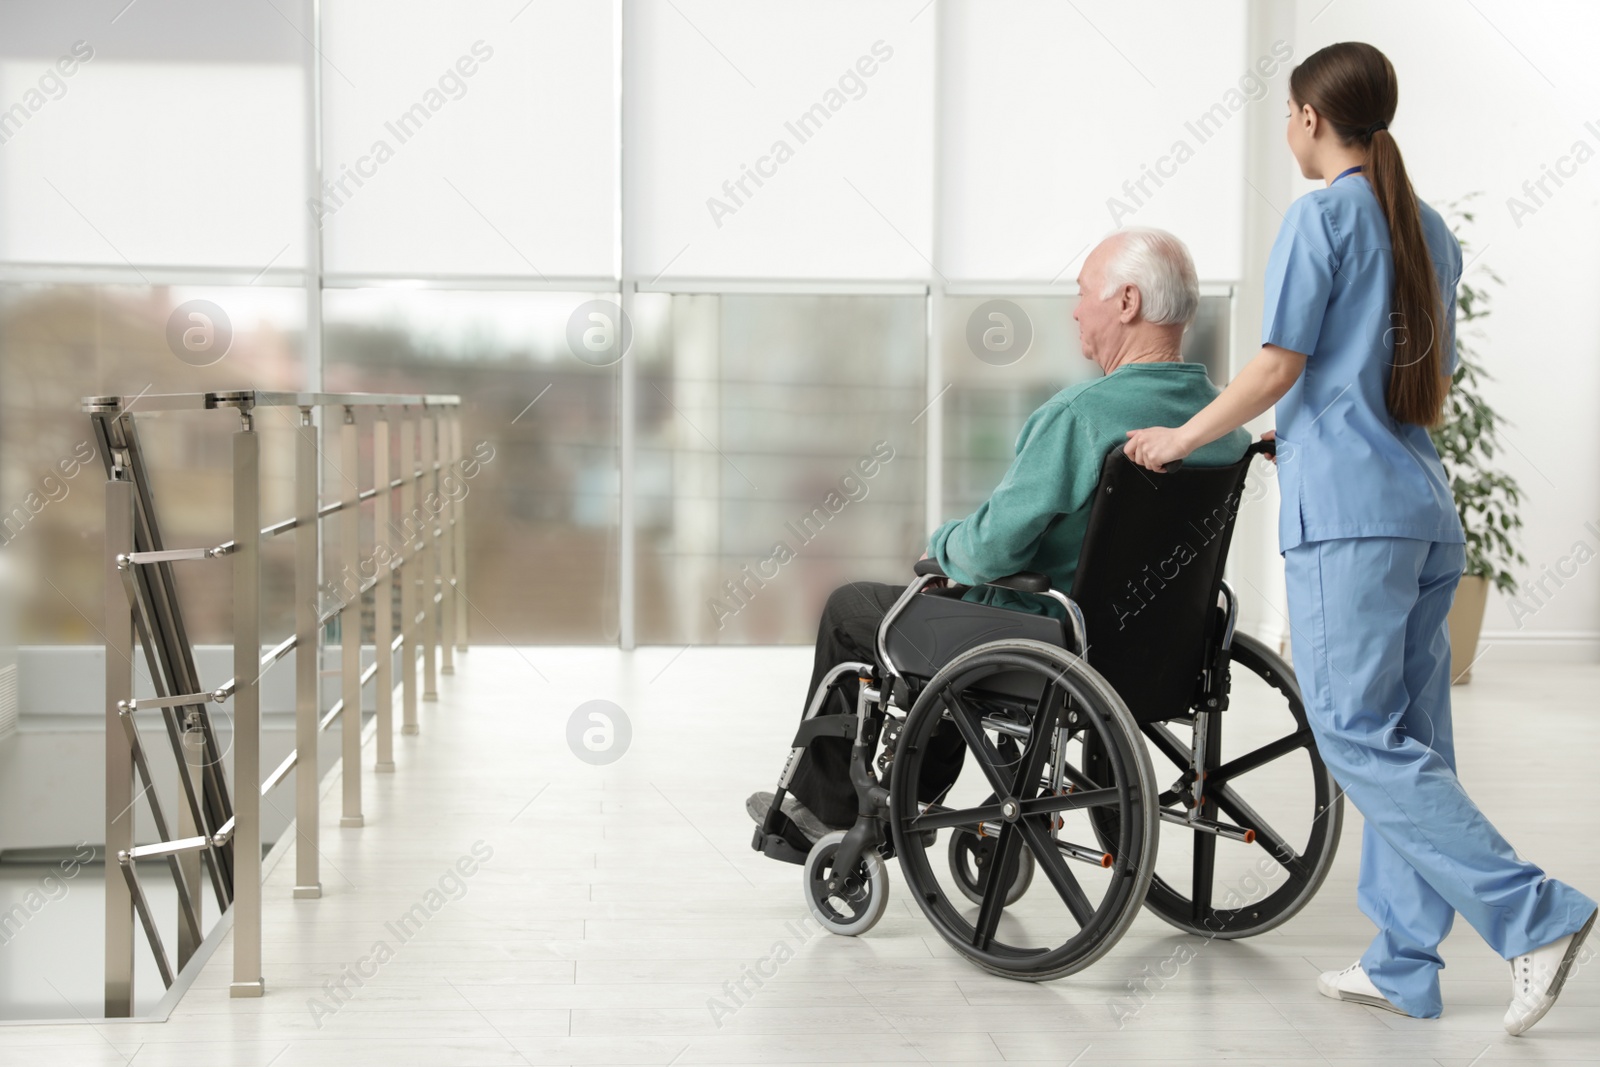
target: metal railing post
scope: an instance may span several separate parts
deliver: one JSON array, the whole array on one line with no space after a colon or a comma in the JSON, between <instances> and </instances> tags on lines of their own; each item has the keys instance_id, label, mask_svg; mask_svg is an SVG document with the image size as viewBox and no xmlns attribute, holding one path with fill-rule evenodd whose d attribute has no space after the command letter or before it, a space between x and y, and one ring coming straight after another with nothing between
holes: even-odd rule
<instances>
[{"instance_id":1,"label":"metal railing post","mask_svg":"<svg viewBox=\"0 0 1600 1067\"><path fill-rule=\"evenodd\" d=\"M372 433L374 481L375 488L373 534L376 581L374 588L374 628L376 718L376 772L385 773L394 771L393 744L393 617L392 594L394 578L392 567L393 550L380 551L378 547L390 545L393 540L388 531L392 518L389 425L385 408L381 406L376 410Z\"/></svg>"},{"instance_id":2,"label":"metal railing post","mask_svg":"<svg viewBox=\"0 0 1600 1067\"><path fill-rule=\"evenodd\" d=\"M261 961L262 886L259 681L260 661L259 549L261 536L259 495L260 445L250 410L241 409L241 427L233 438L233 539L234 675L237 687L233 695L234 817L233 979L229 989L232 997L260 997L264 992Z\"/></svg>"},{"instance_id":3,"label":"metal railing post","mask_svg":"<svg viewBox=\"0 0 1600 1067\"><path fill-rule=\"evenodd\" d=\"M447 412L436 418L440 454L439 489L440 493L439 542L441 609L440 649L441 657L440 673L454 675L454 650L458 604L455 577L455 513L459 495L464 489L451 430L452 412Z\"/></svg>"},{"instance_id":4,"label":"metal railing post","mask_svg":"<svg viewBox=\"0 0 1600 1067\"><path fill-rule=\"evenodd\" d=\"M423 700L437 701L437 648L439 637L439 621L434 598L438 592L439 557L437 527L440 515L437 471L435 467L437 452L437 424L436 409L425 406L419 424L421 437L422 473L419 489L422 505L419 509L423 524L423 548L420 556L421 604L424 615L422 640L423 650Z\"/></svg>"},{"instance_id":5,"label":"metal railing post","mask_svg":"<svg viewBox=\"0 0 1600 1067\"><path fill-rule=\"evenodd\" d=\"M454 543L455 553L455 577L458 596L458 608L456 618L456 630L453 638L458 652L467 652L471 604L467 597L466 532L466 511L464 503L467 493L465 485L462 497L454 505L455 527ZM460 410L459 405L451 411L450 422L453 452L458 461L463 458Z\"/></svg>"},{"instance_id":6,"label":"metal railing post","mask_svg":"<svg viewBox=\"0 0 1600 1067\"><path fill-rule=\"evenodd\" d=\"M183 880L184 892L193 910L194 924L187 922L181 895L178 904L178 952L177 965L180 973L203 943L200 931L203 927L203 898L201 876L201 853L196 850L183 853L177 859L178 870ZM206 760L204 735L197 727L182 730L180 748L183 758L176 772L188 779L187 783L180 782L180 793L185 788L194 790L204 805L204 776L202 772ZM202 832L191 807L181 801L178 806L178 823L177 834L179 838L194 838Z\"/></svg>"},{"instance_id":7,"label":"metal railing post","mask_svg":"<svg viewBox=\"0 0 1600 1067\"><path fill-rule=\"evenodd\" d=\"M105 601L105 816L106 861L104 866L105 894L104 1014L108 1018L132 1017L134 996L134 908L131 892L117 861L118 853L132 847L135 816L133 783L134 767L130 742L120 720L119 702L133 698L134 611L126 596L118 558L134 551L134 485L114 475L106 484Z\"/></svg>"},{"instance_id":8,"label":"metal railing post","mask_svg":"<svg viewBox=\"0 0 1600 1067\"><path fill-rule=\"evenodd\" d=\"M359 431L353 406L345 406L341 433L341 471L344 483L343 508L340 514L342 578L340 584L341 607L339 611L343 708L341 725L342 745L342 806L341 827L350 828L363 826L360 764L362 688L361 681L361 588L359 476Z\"/></svg>"},{"instance_id":9,"label":"metal railing post","mask_svg":"<svg viewBox=\"0 0 1600 1067\"><path fill-rule=\"evenodd\" d=\"M419 535L413 529L416 506L417 466L416 452L417 420L408 406L403 410L400 434L401 519L399 532L403 540L403 559L400 571L402 611L402 645L401 668L402 706L402 735L418 734L417 651L417 575L420 569Z\"/></svg>"},{"instance_id":10,"label":"metal railing post","mask_svg":"<svg viewBox=\"0 0 1600 1067\"><path fill-rule=\"evenodd\" d=\"M302 407L295 445L295 528L294 535L296 644L295 648L296 856L295 899L320 898L320 777L318 747L321 696L320 677L320 592L318 582L319 509L317 432L311 407Z\"/></svg>"}]
</instances>

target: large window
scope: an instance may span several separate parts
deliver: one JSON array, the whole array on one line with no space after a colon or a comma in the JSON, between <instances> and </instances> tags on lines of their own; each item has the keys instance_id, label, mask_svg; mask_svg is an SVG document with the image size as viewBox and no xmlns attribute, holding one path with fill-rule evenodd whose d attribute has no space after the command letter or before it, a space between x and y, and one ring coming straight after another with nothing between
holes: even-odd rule
<instances>
[{"instance_id":1,"label":"large window","mask_svg":"<svg viewBox=\"0 0 1600 1067\"><path fill-rule=\"evenodd\" d=\"M642 643L808 643L823 600L843 580L902 580L923 546L923 430L926 298L922 296L644 295L640 298L639 431L639 632Z\"/></svg>"},{"instance_id":2,"label":"large window","mask_svg":"<svg viewBox=\"0 0 1600 1067\"><path fill-rule=\"evenodd\" d=\"M0 285L0 526L0 571L8 587L0 602L14 613L12 627L20 644L96 643L103 614L104 470L88 416L79 409L82 396L185 392L250 385L266 389L301 389L305 378L299 351L305 316L303 291L279 288L82 285ZM139 416L138 431L146 451L167 544L174 546L216 545L232 536L230 436L239 426L229 411L147 413ZM223 564L205 564L178 574L190 633L200 643L226 640L231 628L231 600ZM263 436L263 514L274 520L292 514L292 410L275 409L257 421ZM264 633L284 637L293 626L286 539L265 544ZM216 362L182 347L193 308L208 308L214 340L227 333L226 350Z\"/></svg>"},{"instance_id":3,"label":"large window","mask_svg":"<svg viewBox=\"0 0 1600 1067\"><path fill-rule=\"evenodd\" d=\"M118 12L119 5L77 2L0 4L0 247L0 263L104 265L138 276L151 267L233 267L247 272L302 267L306 261L303 188L307 165L303 26L310 24L296 5L218 5L196 0L170 0Z\"/></svg>"},{"instance_id":4,"label":"large window","mask_svg":"<svg viewBox=\"0 0 1600 1067\"><path fill-rule=\"evenodd\" d=\"M629 0L624 7L625 270L643 279L734 278L926 279L933 248L934 19L927 16L927 0L807 0L803 3L749 4L702 0Z\"/></svg>"},{"instance_id":5,"label":"large window","mask_svg":"<svg viewBox=\"0 0 1600 1067\"><path fill-rule=\"evenodd\" d=\"M617 639L617 366L577 359L567 341L567 326L580 307L604 294L532 292L464 292L394 289L328 291L325 300L326 387L331 391L460 394L463 450L491 457L468 484L468 598L475 641L487 643L601 643Z\"/></svg>"},{"instance_id":6,"label":"large window","mask_svg":"<svg viewBox=\"0 0 1600 1067\"><path fill-rule=\"evenodd\" d=\"M19 518L0 572L0 672L17 644L95 644L100 598L100 497L82 477L31 514L28 494L88 436L81 395L247 387L460 393L466 445L493 449L467 504L474 640L493 642L776 642L809 640L820 598L845 577L900 579L937 519L968 512L999 480L1021 421L1044 398L1085 372L1063 286L1093 241L1118 224L1182 220L1203 277L1228 284L1240 267L1244 108L1262 106L1261 57L1245 56L1243 0L1206 7L1161 0L1135 14L1106 0L1060 5L1030 0L788 0L756 6L720 0L435 3L423 0L299 0L224 10L203 1L0 3L0 502ZM227 537L227 417L154 417L140 424L165 493L168 542L202 544ZM1012 287L1036 334L1029 356L1012 364L978 359L966 341L966 322L986 297L953 295ZM593 299L629 308L632 349L617 362L575 352L570 326ZM195 299L221 307L232 329L227 357L205 366L173 348L172 321ZM267 441L264 515L287 515L290 408L258 419ZM180 577L198 641L226 639L228 607L218 584ZM289 629L286 541L266 546L268 635ZM1228 300L1215 298L1189 340L1225 378ZM1181 139L1196 150L1159 183L1145 177ZM342 474L325 468L324 498L339 496Z\"/></svg>"},{"instance_id":7,"label":"large window","mask_svg":"<svg viewBox=\"0 0 1600 1067\"><path fill-rule=\"evenodd\" d=\"M327 183L313 206L324 235L327 272L334 275L502 276L530 279L615 276L616 157L612 4L606 0L550 4L517 2L443 4L428 0L324 0L323 171Z\"/></svg>"},{"instance_id":8,"label":"large window","mask_svg":"<svg viewBox=\"0 0 1600 1067\"><path fill-rule=\"evenodd\" d=\"M1091 245L1113 229L1134 225L1172 228L1190 244L1201 278L1227 281L1240 274L1245 200L1246 108L1278 108L1284 95L1269 86L1269 76L1284 80L1292 50L1285 42L1264 55L1246 55L1246 4L1241 0L1201 3L1155 0L1133 5L1112 0L946 0L942 3L940 269L951 279L1054 282L1071 279Z\"/></svg>"}]
</instances>

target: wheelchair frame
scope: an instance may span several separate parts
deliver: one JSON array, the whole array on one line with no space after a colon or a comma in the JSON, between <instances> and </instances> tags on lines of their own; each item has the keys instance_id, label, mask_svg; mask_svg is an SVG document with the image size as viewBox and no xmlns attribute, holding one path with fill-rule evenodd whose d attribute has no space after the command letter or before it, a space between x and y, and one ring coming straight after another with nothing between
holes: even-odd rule
<instances>
[{"instance_id":1,"label":"wheelchair frame","mask_svg":"<svg viewBox=\"0 0 1600 1067\"><path fill-rule=\"evenodd\" d=\"M852 871L864 851L876 848L885 860L893 857L893 844L881 826L888 818L889 793L873 766L877 742L890 719L902 726L909 709L900 709L893 698L895 681L906 686L904 703L911 704L912 683L901 674L886 646L891 626L913 598L942 577L941 573L918 574L886 613L876 636L876 654L890 676L885 686L879 666L853 660L837 664L825 675L812 698L782 770L772 804L752 840L752 848L772 858L803 865L808 854L792 845L781 806L801 757L813 739L826 736L853 737L849 771L859 804L858 817L840 847L835 863ZM1237 595L1225 580L1220 584L1225 620L1215 662L1206 669L1205 712L1196 712L1196 736L1203 739L1210 714L1227 710L1226 658L1231 652L1237 620ZM1205 751L1203 742L1191 750L1190 768L1194 778L1190 813L1183 817L1163 806L1159 818L1243 842L1254 843L1255 832L1199 817ZM850 715L818 716L838 680L854 674L858 681L857 711ZM1066 606L1075 648L1066 650L1079 657L1087 642L1082 612L1074 600L1053 588L1042 592ZM1059 747L1049 786L1061 789L1063 767ZM1018 732L1017 726L990 718L984 724L1003 732ZM1013 576L986 585L1014 589ZM1057 845L1069 854L1083 850L1057 838ZM1104 863L1104 855L1082 853L1077 858ZM1060 826L1053 826L1051 835L1059 835Z\"/></svg>"},{"instance_id":2,"label":"wheelchair frame","mask_svg":"<svg viewBox=\"0 0 1600 1067\"><path fill-rule=\"evenodd\" d=\"M1241 645L1242 666L1287 700L1296 730L1226 763L1220 762L1222 713L1230 707L1239 599L1221 575L1236 510L1228 514L1207 586L1180 586L1181 610L1216 612L1202 627L1196 675L1169 672L1153 687L1129 672L1125 654L1135 634L1123 636L1120 668L1114 642L1110 660L1141 699L1138 716L1088 659L1088 626L1080 604L1038 574L1020 573L982 584L1050 597L1065 608L1065 621L980 605L972 608L1011 615L1012 623L974 617L971 632L961 632L961 618L918 598L945 576L935 561L923 559L875 632L875 663L840 662L823 677L797 730L772 802L752 838L752 847L770 857L807 866L807 897L818 920L838 934L863 934L881 916L888 890L882 862L902 851L901 865L923 911L949 943L978 965L1006 977L1037 981L1073 973L1109 950L1143 904L1178 928L1224 938L1251 936L1285 922L1314 894L1332 863L1342 819L1342 799L1316 752L1291 668L1253 638ZM859 804L856 822L801 849L806 837L780 809L803 753L819 737L851 738L849 774ZM896 788L895 765L917 749L900 743L908 728L922 739L954 721L994 789L985 804L958 810L917 799L916 783ZM1315 812L1301 853L1230 786L1232 779L1303 748L1310 754ZM1057 949L1017 948L996 937L999 912L1019 898L1039 861L1079 924L1079 933ZM1213 885L1216 839L1261 845L1291 878L1266 900L1238 908L1214 903ZM1159 825L1177 824L1196 833L1190 899L1155 872ZM943 826L952 828L950 862L963 896L981 907L975 924L949 907L926 862L927 837ZM1109 887L1094 908L1058 857L1081 861L1136 880L1131 891ZM1124 486L1118 503L1157 491L1127 480L1128 463L1118 449L1106 458L1099 494ZM1215 500L1227 479L1208 467L1160 507ZM851 714L820 714L833 689L852 674L858 681L856 708ZM908 673L892 648L896 624L917 603L917 621L897 639L931 670ZM1087 813L1099 850L1063 839L1066 811ZM910 632L938 639L937 624L956 622L955 650L931 658ZM1178 782L1158 793L1145 741L1181 769ZM1234 501L1252 456L1271 449L1253 445L1232 473ZM1016 773L1008 790L995 759L1009 744L1018 758L1003 766ZM1186 746L1169 726L1177 720L1193 724L1193 745ZM1066 751L1076 736L1082 743L1081 769L1067 765ZM1169 715L1175 684L1187 676L1185 704ZM1117 581L1129 562L1107 551ZM958 855L988 869L955 871ZM1107 799L1110 772L1118 777L1118 800ZM1032 739L1045 715L1054 732ZM1212 589L1210 608L1195 598L1201 588ZM970 677L982 684L952 695ZM848 914L831 912L836 896Z\"/></svg>"}]
</instances>

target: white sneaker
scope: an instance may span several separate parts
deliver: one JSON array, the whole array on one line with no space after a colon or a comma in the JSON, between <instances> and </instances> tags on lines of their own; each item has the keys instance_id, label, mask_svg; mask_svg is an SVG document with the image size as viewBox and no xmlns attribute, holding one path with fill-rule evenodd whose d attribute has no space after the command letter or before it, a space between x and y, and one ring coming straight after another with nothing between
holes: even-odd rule
<instances>
[{"instance_id":1,"label":"white sneaker","mask_svg":"<svg viewBox=\"0 0 1600 1067\"><path fill-rule=\"evenodd\" d=\"M1319 993L1334 999L1380 1008L1411 1017L1407 1013L1390 1002L1377 988L1361 967L1359 961L1340 971L1323 972L1318 979Z\"/></svg>"},{"instance_id":2,"label":"white sneaker","mask_svg":"<svg viewBox=\"0 0 1600 1067\"><path fill-rule=\"evenodd\" d=\"M1513 1036L1522 1034L1543 1018L1554 1004L1579 955L1583 942L1596 922L1597 910L1580 930L1511 960L1513 985L1511 1002L1504 1019L1505 1030Z\"/></svg>"}]
</instances>

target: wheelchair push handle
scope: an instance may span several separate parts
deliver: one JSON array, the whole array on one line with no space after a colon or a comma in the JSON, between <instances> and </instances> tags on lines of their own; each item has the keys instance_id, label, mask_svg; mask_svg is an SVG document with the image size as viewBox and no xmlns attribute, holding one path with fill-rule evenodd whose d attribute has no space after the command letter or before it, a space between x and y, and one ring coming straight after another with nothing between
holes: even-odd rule
<instances>
[{"instance_id":1,"label":"wheelchair push handle","mask_svg":"<svg viewBox=\"0 0 1600 1067\"><path fill-rule=\"evenodd\" d=\"M1181 458L1170 462L1161 467L1159 472L1164 474L1176 472L1182 468L1185 463ZM1131 458L1126 456L1125 444L1119 444L1113 450L1113 454L1121 454L1130 463L1134 462Z\"/></svg>"},{"instance_id":2,"label":"wheelchair push handle","mask_svg":"<svg viewBox=\"0 0 1600 1067\"><path fill-rule=\"evenodd\" d=\"M1271 459L1276 459L1276 442L1274 438L1264 438L1252 443L1247 449L1245 454L1246 458L1258 455L1264 455ZM1160 469L1160 473L1173 473L1183 468L1184 461L1180 459L1168 463ZM1123 445L1118 445L1116 450L1125 454Z\"/></svg>"},{"instance_id":3,"label":"wheelchair push handle","mask_svg":"<svg viewBox=\"0 0 1600 1067\"><path fill-rule=\"evenodd\" d=\"M1276 439L1264 437L1251 444L1245 453L1248 458L1257 455L1264 455L1270 458L1276 458Z\"/></svg>"}]
</instances>

